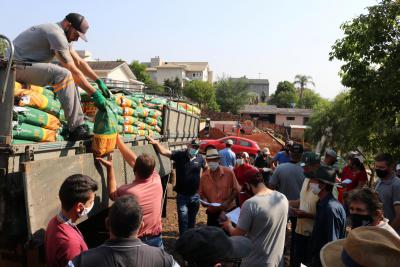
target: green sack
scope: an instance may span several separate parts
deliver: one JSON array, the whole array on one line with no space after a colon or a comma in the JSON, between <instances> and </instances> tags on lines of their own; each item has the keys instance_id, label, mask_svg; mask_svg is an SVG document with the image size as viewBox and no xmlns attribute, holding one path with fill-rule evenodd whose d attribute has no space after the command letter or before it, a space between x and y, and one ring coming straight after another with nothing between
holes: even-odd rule
<instances>
[{"instance_id":1,"label":"green sack","mask_svg":"<svg viewBox=\"0 0 400 267\"><path fill-rule=\"evenodd\" d=\"M124 123L124 117L119 115L118 114L117 119L119 125L123 125Z\"/></svg>"},{"instance_id":2,"label":"green sack","mask_svg":"<svg viewBox=\"0 0 400 267\"><path fill-rule=\"evenodd\" d=\"M12 145L16 145L27 144L37 143L36 142L27 140L17 139L13 139L12 141Z\"/></svg>"},{"instance_id":3,"label":"green sack","mask_svg":"<svg viewBox=\"0 0 400 267\"><path fill-rule=\"evenodd\" d=\"M116 142L118 131L118 125L117 116L114 112L110 101L107 100L103 107L99 107L99 108L96 114L94 124L94 130L93 128L94 135L92 144L92 148L93 152L96 157L101 157L112 152L116 146Z\"/></svg>"},{"instance_id":4,"label":"green sack","mask_svg":"<svg viewBox=\"0 0 400 267\"><path fill-rule=\"evenodd\" d=\"M25 107L23 108L19 108L17 114L18 122L22 124L22 122L41 127L52 130L56 130L60 128L61 124L58 118L53 115L37 109L29 107Z\"/></svg>"},{"instance_id":5,"label":"green sack","mask_svg":"<svg viewBox=\"0 0 400 267\"><path fill-rule=\"evenodd\" d=\"M109 107L113 110L112 111L118 115L123 115L123 109L114 102L111 100L112 101L108 101L108 103Z\"/></svg>"},{"instance_id":6,"label":"green sack","mask_svg":"<svg viewBox=\"0 0 400 267\"><path fill-rule=\"evenodd\" d=\"M148 117L149 111L150 110L146 108L142 108L138 107L134 110L133 116L136 117L144 118Z\"/></svg>"},{"instance_id":7,"label":"green sack","mask_svg":"<svg viewBox=\"0 0 400 267\"><path fill-rule=\"evenodd\" d=\"M20 124L16 124L13 128L12 135L13 133L13 138L27 140L39 142L52 142L56 141L56 131L51 130L32 125L26 123L22 123Z\"/></svg>"},{"instance_id":8,"label":"green sack","mask_svg":"<svg viewBox=\"0 0 400 267\"><path fill-rule=\"evenodd\" d=\"M89 134L91 135L95 134L93 133L94 127L94 123L90 121L86 120L85 119L84 125L86 125L88 129Z\"/></svg>"},{"instance_id":9,"label":"green sack","mask_svg":"<svg viewBox=\"0 0 400 267\"><path fill-rule=\"evenodd\" d=\"M51 97L48 97L37 92L29 90L23 90L18 94L19 100L19 106L27 106L39 109L56 116L60 116L59 115L61 108L61 104L59 100Z\"/></svg>"}]
</instances>

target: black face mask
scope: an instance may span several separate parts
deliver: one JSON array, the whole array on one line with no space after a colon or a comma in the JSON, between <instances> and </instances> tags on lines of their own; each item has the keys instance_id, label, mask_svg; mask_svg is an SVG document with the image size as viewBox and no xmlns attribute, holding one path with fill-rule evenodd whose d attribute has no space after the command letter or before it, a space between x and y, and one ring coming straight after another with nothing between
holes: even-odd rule
<instances>
[{"instance_id":1,"label":"black face mask","mask_svg":"<svg viewBox=\"0 0 400 267\"><path fill-rule=\"evenodd\" d=\"M375 169L375 171L378 177L381 178L385 178L388 174L388 170Z\"/></svg>"},{"instance_id":2,"label":"black face mask","mask_svg":"<svg viewBox=\"0 0 400 267\"><path fill-rule=\"evenodd\" d=\"M365 226L372 224L374 220L370 215L351 214L350 214L351 224L352 222L352 227L353 229L358 227Z\"/></svg>"}]
</instances>

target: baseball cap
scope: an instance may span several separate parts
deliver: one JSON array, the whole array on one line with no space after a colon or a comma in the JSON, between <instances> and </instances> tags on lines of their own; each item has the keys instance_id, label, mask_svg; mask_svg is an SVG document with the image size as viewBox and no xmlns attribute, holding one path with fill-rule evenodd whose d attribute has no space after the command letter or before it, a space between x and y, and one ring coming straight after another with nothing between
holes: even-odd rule
<instances>
[{"instance_id":1,"label":"baseball cap","mask_svg":"<svg viewBox=\"0 0 400 267\"><path fill-rule=\"evenodd\" d=\"M400 239L390 232L382 228L374 226L357 227L350 231L346 239L339 239L326 244L320 251L320 256L322 267L335 267L358 266L372 266L377 267L398 266L400 255Z\"/></svg>"},{"instance_id":2,"label":"baseball cap","mask_svg":"<svg viewBox=\"0 0 400 267\"><path fill-rule=\"evenodd\" d=\"M299 153L297 154L303 153L303 146L301 144L295 143L290 147L290 152L295 153Z\"/></svg>"},{"instance_id":3,"label":"baseball cap","mask_svg":"<svg viewBox=\"0 0 400 267\"><path fill-rule=\"evenodd\" d=\"M331 149L326 149L325 152L325 154L332 157L336 159L337 158L337 154L335 150Z\"/></svg>"},{"instance_id":4,"label":"baseball cap","mask_svg":"<svg viewBox=\"0 0 400 267\"><path fill-rule=\"evenodd\" d=\"M226 144L231 145L233 145L233 141L230 139L229 138L226 142Z\"/></svg>"},{"instance_id":5,"label":"baseball cap","mask_svg":"<svg viewBox=\"0 0 400 267\"><path fill-rule=\"evenodd\" d=\"M89 27L88 21L87 21L85 17L77 13L70 13L64 18L69 22L70 22L72 26L78 33L81 39L82 39L87 42L87 39L85 35Z\"/></svg>"},{"instance_id":6,"label":"baseball cap","mask_svg":"<svg viewBox=\"0 0 400 267\"><path fill-rule=\"evenodd\" d=\"M319 168L313 171L307 176L308 178L318 180L328 184L334 185L336 181L336 173L335 169L332 168L327 166L322 166L322 164Z\"/></svg>"},{"instance_id":7,"label":"baseball cap","mask_svg":"<svg viewBox=\"0 0 400 267\"><path fill-rule=\"evenodd\" d=\"M214 226L208 226L204 227L200 227L187 230L177 241L175 248L178 253L182 255L184 259L190 263L196 263L200 266L210 263L213 264L220 260L225 260L225 261L241 259L249 255L252 249L252 243L248 238L241 236L236 236L228 237L222 229Z\"/></svg>"},{"instance_id":8,"label":"baseball cap","mask_svg":"<svg viewBox=\"0 0 400 267\"><path fill-rule=\"evenodd\" d=\"M397 164L395 170L396 168L396 171L400 170L400 164Z\"/></svg>"},{"instance_id":9,"label":"baseball cap","mask_svg":"<svg viewBox=\"0 0 400 267\"><path fill-rule=\"evenodd\" d=\"M190 144L193 148L194 147L198 148L200 145L198 140L197 139L193 139Z\"/></svg>"},{"instance_id":10,"label":"baseball cap","mask_svg":"<svg viewBox=\"0 0 400 267\"><path fill-rule=\"evenodd\" d=\"M262 152L263 155L270 155L270 151L269 148L265 147L266 148L263 148L261 152Z\"/></svg>"},{"instance_id":11,"label":"baseball cap","mask_svg":"<svg viewBox=\"0 0 400 267\"><path fill-rule=\"evenodd\" d=\"M313 164L320 163L320 156L317 154L313 152L304 152L302 156L300 166L304 167L304 166Z\"/></svg>"}]
</instances>

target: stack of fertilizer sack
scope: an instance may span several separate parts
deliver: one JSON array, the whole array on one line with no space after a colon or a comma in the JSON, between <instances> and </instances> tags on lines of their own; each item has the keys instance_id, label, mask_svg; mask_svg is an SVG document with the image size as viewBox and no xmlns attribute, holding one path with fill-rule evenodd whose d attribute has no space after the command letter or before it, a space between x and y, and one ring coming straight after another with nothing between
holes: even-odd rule
<instances>
[{"instance_id":1,"label":"stack of fertilizer sack","mask_svg":"<svg viewBox=\"0 0 400 267\"><path fill-rule=\"evenodd\" d=\"M13 144L18 144L36 142L51 142L64 140L64 138L61 134L63 124L66 124L63 111L61 108L61 104L53 92L51 87L47 87L29 86L31 88L23 89L21 84L15 82L15 87L14 94L15 104L13 112Z\"/></svg>"},{"instance_id":2,"label":"stack of fertilizer sack","mask_svg":"<svg viewBox=\"0 0 400 267\"><path fill-rule=\"evenodd\" d=\"M115 94L107 102L108 106L112 109L116 116L118 124L118 132L129 138L134 138L138 136L150 136L159 138L160 136L162 125L162 107L168 102L164 99L160 98L146 99L140 95L131 95ZM81 98L83 111L86 116L93 119L97 111L97 109L93 102L86 93L82 93Z\"/></svg>"}]
</instances>

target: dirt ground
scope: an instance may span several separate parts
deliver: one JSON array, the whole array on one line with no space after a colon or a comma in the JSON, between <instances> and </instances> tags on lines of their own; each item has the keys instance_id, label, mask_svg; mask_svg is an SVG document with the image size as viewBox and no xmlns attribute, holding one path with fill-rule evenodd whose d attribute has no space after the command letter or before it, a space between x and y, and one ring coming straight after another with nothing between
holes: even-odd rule
<instances>
[{"instance_id":1,"label":"dirt ground","mask_svg":"<svg viewBox=\"0 0 400 267\"><path fill-rule=\"evenodd\" d=\"M281 151L282 147L278 142L269 135L265 133L260 132L258 133L254 133L250 135L247 135L243 134L240 136L254 141L257 142L260 148L261 149L265 147L268 147L270 151L272 156L273 156L280 151Z\"/></svg>"}]
</instances>

